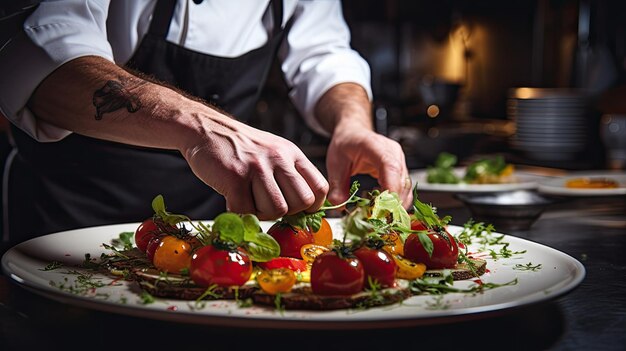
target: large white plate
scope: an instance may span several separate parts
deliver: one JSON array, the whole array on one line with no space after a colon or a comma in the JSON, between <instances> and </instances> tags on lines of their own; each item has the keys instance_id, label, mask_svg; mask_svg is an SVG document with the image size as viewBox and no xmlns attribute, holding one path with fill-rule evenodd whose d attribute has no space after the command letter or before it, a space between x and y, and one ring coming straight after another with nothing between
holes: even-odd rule
<instances>
[{"instance_id":1,"label":"large white plate","mask_svg":"<svg viewBox=\"0 0 626 351\"><path fill-rule=\"evenodd\" d=\"M553 195L568 196L576 196L580 197L591 196L615 196L626 195L626 172L621 172L617 171L613 172L609 171L590 171L588 172L576 172L570 173L566 176L558 177L544 180L539 182L538 189L540 192ZM565 185L567 181L579 178L606 178L611 179L619 183L619 188L595 189L587 189L569 188Z\"/></svg>"},{"instance_id":2,"label":"large white plate","mask_svg":"<svg viewBox=\"0 0 626 351\"><path fill-rule=\"evenodd\" d=\"M34 292L65 303L98 310L163 320L229 326L313 329L330 328L336 329L379 328L449 322L485 317L509 309L555 298L570 291L583 280L585 273L583 265L575 259L559 251L533 242L510 236L506 236L504 241L510 243L509 249L513 251L527 250L510 258L494 260L486 256L488 272L481 278L484 282L503 284L518 278L517 285L506 286L476 294L453 293L444 295L442 301L433 296L414 296L397 305L361 310L315 311L279 311L264 307L239 308L236 303L229 301L207 302L204 309L193 309L194 301L159 299L153 304L141 304L137 284L97 274L92 276L106 286L83 292L72 292L67 289L78 277L69 271L92 274L90 270L72 267L83 262L85 253L95 257L108 251L102 247L102 243L108 243L123 231L133 231L139 223L96 227L62 232L33 239L11 248L2 258L2 268L14 281ZM537 271L522 271L514 269L515 264L541 264L543 268ZM41 269L53 261L63 262L64 267L47 271ZM330 219L335 233L341 232L338 220ZM456 287L467 287L475 283L468 281L455 282ZM460 227L450 226L452 233L459 231ZM447 308L434 308L433 304ZM270 223L262 223L266 229ZM66 289L58 288L61 283Z\"/></svg>"},{"instance_id":3,"label":"large white plate","mask_svg":"<svg viewBox=\"0 0 626 351\"><path fill-rule=\"evenodd\" d=\"M427 180L427 169L415 170L410 172L410 176L414 185L417 184L418 191L432 191L443 192L466 193L478 193L501 192L519 190L531 190L536 188L540 179L545 177L532 174L516 171L515 176L518 182L512 183L490 184L470 184L464 183L452 184L430 183ZM454 168L454 173L461 179L464 177L466 168L462 167Z\"/></svg>"}]
</instances>

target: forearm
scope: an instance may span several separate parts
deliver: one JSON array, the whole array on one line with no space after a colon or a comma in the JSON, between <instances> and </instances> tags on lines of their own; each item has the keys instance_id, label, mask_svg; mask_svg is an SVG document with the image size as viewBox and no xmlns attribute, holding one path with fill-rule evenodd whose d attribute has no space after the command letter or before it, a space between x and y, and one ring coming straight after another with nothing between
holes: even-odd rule
<instances>
[{"instance_id":1,"label":"forearm","mask_svg":"<svg viewBox=\"0 0 626 351\"><path fill-rule=\"evenodd\" d=\"M367 130L373 130L373 126L371 116L371 105L367 93L360 85L352 83L341 83L331 88L321 97L316 106L315 111L316 117L322 126L332 134L339 130L346 128L363 128Z\"/></svg>"},{"instance_id":2,"label":"forearm","mask_svg":"<svg viewBox=\"0 0 626 351\"><path fill-rule=\"evenodd\" d=\"M206 121L201 120L212 117L219 118L220 113L190 99L171 89L148 81L132 74L104 59L97 57L81 57L67 63L48 76L37 89L29 101L29 106L38 118L57 126L81 134L97 138L141 146L181 150L184 146L180 143L187 138L180 137L193 133L194 129L203 128Z\"/></svg>"}]
</instances>

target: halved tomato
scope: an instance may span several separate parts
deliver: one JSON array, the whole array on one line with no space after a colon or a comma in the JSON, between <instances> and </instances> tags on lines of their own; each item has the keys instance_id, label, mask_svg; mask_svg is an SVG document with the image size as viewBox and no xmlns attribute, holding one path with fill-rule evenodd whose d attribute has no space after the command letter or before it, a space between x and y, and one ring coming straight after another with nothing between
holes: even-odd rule
<instances>
[{"instance_id":1,"label":"halved tomato","mask_svg":"<svg viewBox=\"0 0 626 351\"><path fill-rule=\"evenodd\" d=\"M269 294L285 293L290 291L296 282L296 276L293 270L285 268L276 268L278 269L263 270L256 276L256 280L263 291Z\"/></svg>"},{"instance_id":2,"label":"halved tomato","mask_svg":"<svg viewBox=\"0 0 626 351\"><path fill-rule=\"evenodd\" d=\"M266 262L259 262L258 266L266 270L272 270L276 269L285 268L291 270L295 272L302 272L307 270L307 264L305 260L288 257L277 257Z\"/></svg>"}]
</instances>

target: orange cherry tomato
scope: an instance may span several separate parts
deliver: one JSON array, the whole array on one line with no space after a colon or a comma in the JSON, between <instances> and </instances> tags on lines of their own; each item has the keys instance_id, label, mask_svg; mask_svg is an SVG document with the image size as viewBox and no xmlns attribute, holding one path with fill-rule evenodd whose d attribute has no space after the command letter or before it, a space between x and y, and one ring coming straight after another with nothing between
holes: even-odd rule
<instances>
[{"instance_id":1,"label":"orange cherry tomato","mask_svg":"<svg viewBox=\"0 0 626 351\"><path fill-rule=\"evenodd\" d=\"M409 260L397 254L393 254L392 257L395 262L397 266L396 277L400 279L413 280L419 278L423 275L426 270L426 265L422 263L416 263Z\"/></svg>"},{"instance_id":2,"label":"orange cherry tomato","mask_svg":"<svg viewBox=\"0 0 626 351\"><path fill-rule=\"evenodd\" d=\"M192 245L187 241L169 235L164 237L163 237L159 245L154 252L153 263L155 267L161 271L172 273L180 273L181 270L188 269L191 263L192 251Z\"/></svg>"},{"instance_id":3,"label":"orange cherry tomato","mask_svg":"<svg viewBox=\"0 0 626 351\"><path fill-rule=\"evenodd\" d=\"M330 225L326 219L322 217L321 222L321 226L317 232L312 232L313 236L313 243L319 245L324 246L328 246L332 243L333 237L333 233Z\"/></svg>"},{"instance_id":4,"label":"orange cherry tomato","mask_svg":"<svg viewBox=\"0 0 626 351\"><path fill-rule=\"evenodd\" d=\"M296 282L296 276L293 270L286 268L276 268L278 269L263 270L257 275L256 280L263 291L269 294L274 295L278 293L285 293L290 291Z\"/></svg>"},{"instance_id":5,"label":"orange cherry tomato","mask_svg":"<svg viewBox=\"0 0 626 351\"><path fill-rule=\"evenodd\" d=\"M404 245L399 235L395 232L391 232L386 234L381 235L381 237L385 242L383 249L392 255L396 254L400 255L404 255Z\"/></svg>"},{"instance_id":6,"label":"orange cherry tomato","mask_svg":"<svg viewBox=\"0 0 626 351\"><path fill-rule=\"evenodd\" d=\"M329 251L329 247L313 244L306 244L301 247L300 253L303 259L309 266L315 261L316 257L325 252Z\"/></svg>"}]
</instances>

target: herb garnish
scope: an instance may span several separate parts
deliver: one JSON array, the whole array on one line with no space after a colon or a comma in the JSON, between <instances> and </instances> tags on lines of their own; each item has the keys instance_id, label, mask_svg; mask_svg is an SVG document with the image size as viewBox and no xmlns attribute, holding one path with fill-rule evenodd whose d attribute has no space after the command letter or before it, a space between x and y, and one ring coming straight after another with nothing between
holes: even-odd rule
<instances>
[{"instance_id":1,"label":"herb garnish","mask_svg":"<svg viewBox=\"0 0 626 351\"><path fill-rule=\"evenodd\" d=\"M277 292L274 298L274 305L276 310L282 315L284 314L285 308L285 307L282 303L282 294L279 292Z\"/></svg>"},{"instance_id":2,"label":"herb garnish","mask_svg":"<svg viewBox=\"0 0 626 351\"><path fill-rule=\"evenodd\" d=\"M535 272L540 270L542 268L542 264L541 263L534 265L530 262L524 265L520 264L516 264L513 269L515 270L526 271L531 271Z\"/></svg>"},{"instance_id":3,"label":"herb garnish","mask_svg":"<svg viewBox=\"0 0 626 351\"><path fill-rule=\"evenodd\" d=\"M446 310L450 308L451 307L451 303L443 301L444 297L443 295L435 295L432 302L428 301L425 302L427 306L426 309L433 310Z\"/></svg>"},{"instance_id":4,"label":"herb garnish","mask_svg":"<svg viewBox=\"0 0 626 351\"><path fill-rule=\"evenodd\" d=\"M139 301L140 303L145 305L154 303L156 300L150 293L144 290L144 291L141 292L140 297L141 300Z\"/></svg>"},{"instance_id":5,"label":"herb garnish","mask_svg":"<svg viewBox=\"0 0 626 351\"><path fill-rule=\"evenodd\" d=\"M218 288L218 284L211 284L195 301L195 306L193 306L197 309L201 309L205 308L206 304L206 298L209 297L213 299L219 299L223 296L222 295L214 291ZM239 291L237 290L236 294Z\"/></svg>"},{"instance_id":6,"label":"herb garnish","mask_svg":"<svg viewBox=\"0 0 626 351\"><path fill-rule=\"evenodd\" d=\"M63 266L63 263L62 263L58 261L52 261L42 269L38 269L41 271L49 271L54 270Z\"/></svg>"},{"instance_id":7,"label":"herb garnish","mask_svg":"<svg viewBox=\"0 0 626 351\"><path fill-rule=\"evenodd\" d=\"M481 283L475 283L468 288L465 289L453 287L454 280L451 274L444 271L444 275L443 279L439 278L434 278L424 277L414 280L409 283L409 287L414 294L431 294L433 295L451 293L481 293L487 290L505 286L517 285L518 281L517 278L509 282L501 284L480 282Z\"/></svg>"}]
</instances>

